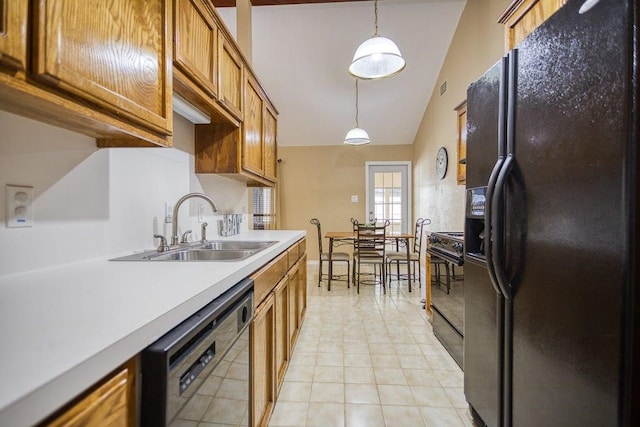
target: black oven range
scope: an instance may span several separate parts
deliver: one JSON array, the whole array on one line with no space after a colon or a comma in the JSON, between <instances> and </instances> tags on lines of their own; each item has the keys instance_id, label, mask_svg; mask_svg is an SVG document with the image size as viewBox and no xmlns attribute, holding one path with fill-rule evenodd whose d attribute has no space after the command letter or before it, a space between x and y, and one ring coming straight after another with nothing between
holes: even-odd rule
<instances>
[{"instance_id":1,"label":"black oven range","mask_svg":"<svg viewBox=\"0 0 640 427\"><path fill-rule=\"evenodd\" d=\"M433 328L434 334L441 342L459 366L463 369L464 293L464 278L461 267L464 263L464 233L456 231L447 231L445 232L433 232L427 237L428 244L427 251L431 257L433 270L436 274L435 280L432 280L431 306L433 313ZM445 277L441 278L442 268L444 268Z\"/></svg>"}]
</instances>

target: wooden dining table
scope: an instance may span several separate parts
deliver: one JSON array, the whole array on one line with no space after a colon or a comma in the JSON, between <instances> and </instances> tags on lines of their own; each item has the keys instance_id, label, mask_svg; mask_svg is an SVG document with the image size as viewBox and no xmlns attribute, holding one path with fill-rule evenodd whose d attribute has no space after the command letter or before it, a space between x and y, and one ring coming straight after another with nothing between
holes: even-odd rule
<instances>
[{"instance_id":1,"label":"wooden dining table","mask_svg":"<svg viewBox=\"0 0 640 427\"><path fill-rule=\"evenodd\" d=\"M324 237L329 239L328 286L328 290L331 291L331 282L333 275L333 268L332 257L334 245L338 242L352 243L356 237L356 231L327 231ZM407 273L408 289L410 293L412 291L411 282L410 240L414 238L414 235L409 233L403 233L393 232L386 235L386 239L395 241L397 249L399 247L400 241L403 241L405 245L407 256Z\"/></svg>"}]
</instances>

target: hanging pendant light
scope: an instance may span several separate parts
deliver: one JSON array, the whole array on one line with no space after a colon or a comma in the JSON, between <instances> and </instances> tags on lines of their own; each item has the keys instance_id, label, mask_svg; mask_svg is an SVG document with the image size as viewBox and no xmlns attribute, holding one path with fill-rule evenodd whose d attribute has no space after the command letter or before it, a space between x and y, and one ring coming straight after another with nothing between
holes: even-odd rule
<instances>
[{"instance_id":1,"label":"hanging pendant light","mask_svg":"<svg viewBox=\"0 0 640 427\"><path fill-rule=\"evenodd\" d=\"M356 80L355 85L356 100L355 104L356 108L356 126L352 129L348 131L346 135L344 140L344 144L353 145L362 145L370 143L370 139L369 136L365 130L359 127L358 116L358 79L354 79Z\"/></svg>"},{"instance_id":2,"label":"hanging pendant light","mask_svg":"<svg viewBox=\"0 0 640 427\"><path fill-rule=\"evenodd\" d=\"M353 60L349 68L349 73L358 78L365 79L378 79L392 76L397 74L405 68L406 63L395 43L389 39L378 35L378 17L377 0L374 3L375 32L372 38L365 41L359 46L354 55Z\"/></svg>"}]
</instances>

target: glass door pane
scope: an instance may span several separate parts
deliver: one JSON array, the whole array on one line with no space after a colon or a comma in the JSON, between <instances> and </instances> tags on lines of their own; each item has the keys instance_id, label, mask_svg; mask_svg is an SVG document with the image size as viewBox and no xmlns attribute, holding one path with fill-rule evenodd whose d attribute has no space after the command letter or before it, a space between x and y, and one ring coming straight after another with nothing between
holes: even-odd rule
<instances>
[{"instance_id":1,"label":"glass door pane","mask_svg":"<svg viewBox=\"0 0 640 427\"><path fill-rule=\"evenodd\" d=\"M367 190L368 209L367 220L374 216L378 222L389 220L390 224L389 232L408 232L410 195L409 182L409 172L410 166L409 162L391 163L381 163L367 162L367 178L368 183Z\"/></svg>"}]
</instances>

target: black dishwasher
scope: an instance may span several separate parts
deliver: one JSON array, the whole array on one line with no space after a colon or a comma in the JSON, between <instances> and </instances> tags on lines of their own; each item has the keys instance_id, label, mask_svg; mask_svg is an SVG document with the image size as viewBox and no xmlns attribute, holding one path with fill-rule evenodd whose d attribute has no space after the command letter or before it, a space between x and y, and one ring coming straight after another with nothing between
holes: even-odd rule
<instances>
[{"instance_id":1,"label":"black dishwasher","mask_svg":"<svg viewBox=\"0 0 640 427\"><path fill-rule=\"evenodd\" d=\"M248 426L250 418L249 394L250 390L249 362L250 324L253 314L253 280L245 279L211 302L145 349L141 356L141 426L168 426L187 422L219 424L234 426Z\"/></svg>"}]
</instances>

